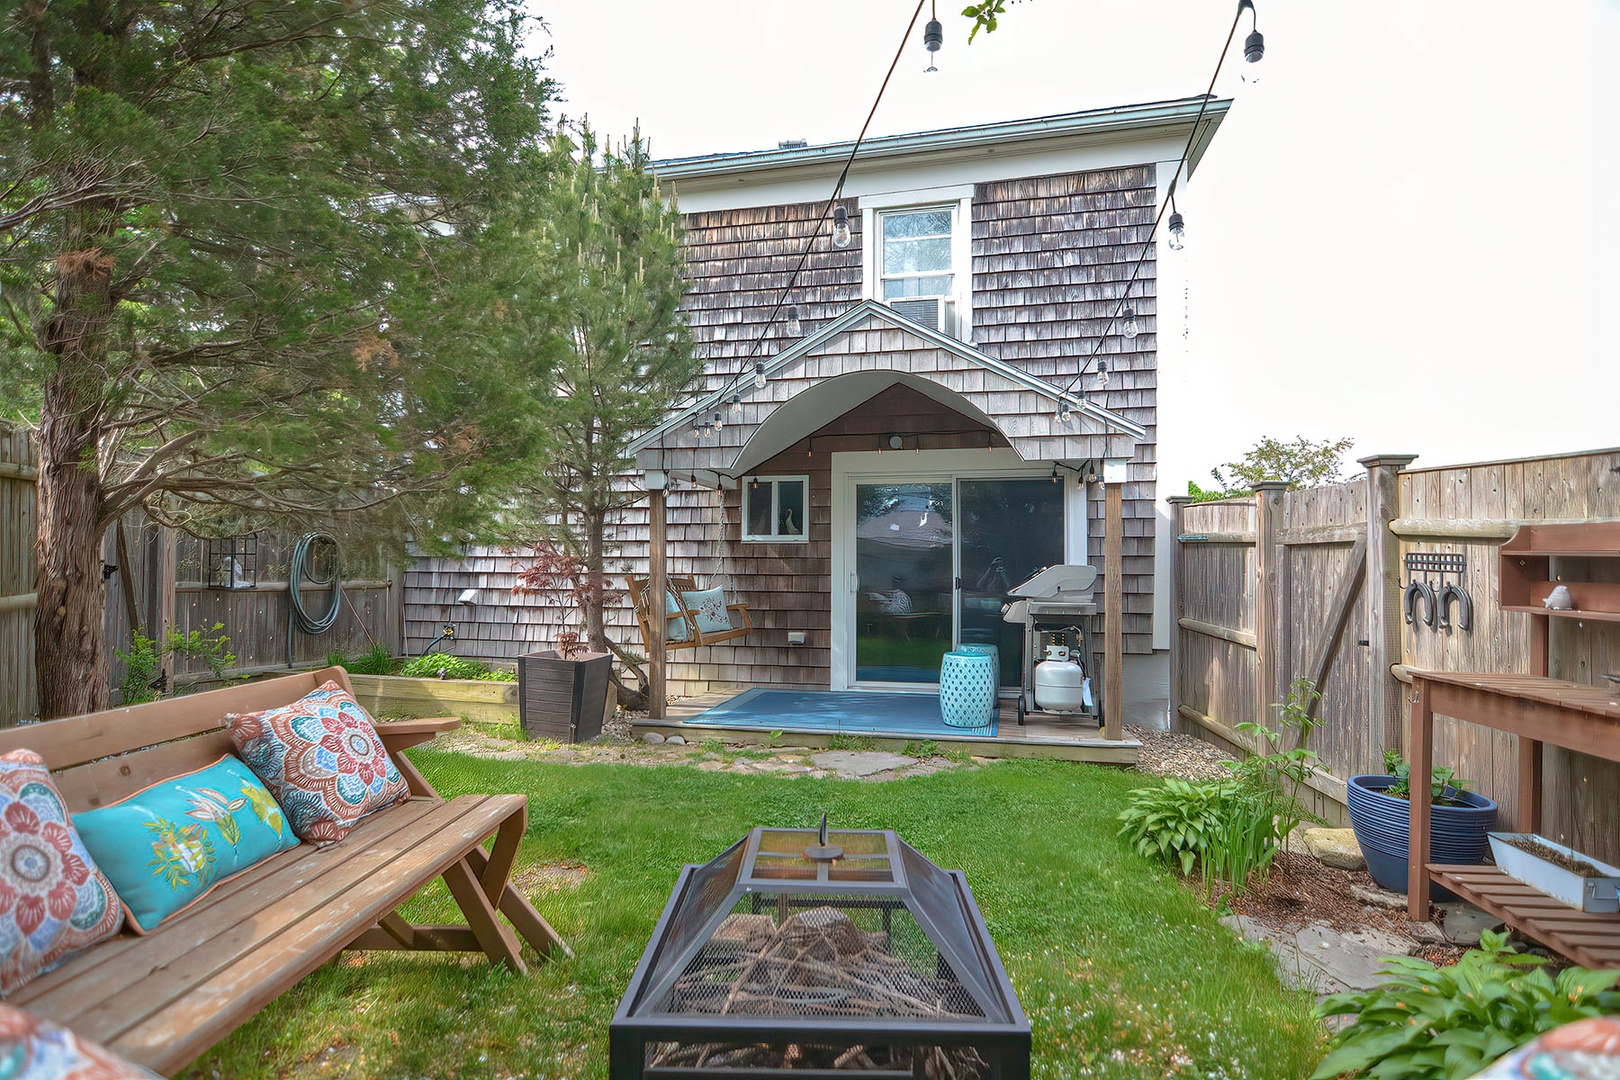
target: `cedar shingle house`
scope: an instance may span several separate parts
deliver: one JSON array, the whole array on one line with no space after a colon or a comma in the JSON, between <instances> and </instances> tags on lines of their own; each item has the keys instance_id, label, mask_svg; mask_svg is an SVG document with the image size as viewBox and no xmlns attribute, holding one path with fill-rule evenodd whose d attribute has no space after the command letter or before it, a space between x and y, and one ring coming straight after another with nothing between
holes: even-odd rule
<instances>
[{"instance_id":1,"label":"cedar shingle house","mask_svg":"<svg viewBox=\"0 0 1620 1080\"><path fill-rule=\"evenodd\" d=\"M756 630L744 638L669 654L669 689L682 694L735 685L920 688L936 682L940 654L956 640L1000 642L1005 680L1016 682L1017 629L999 621L1004 590L1050 562L1103 562L1104 479L1119 483L1123 499L1123 622L1127 691L1160 685L1165 626L1154 620L1156 521L1158 342L1180 337L1181 304L1161 306L1161 296L1181 293L1176 260L1150 255L1129 296L1136 334L1107 329L1190 134L1194 170L1231 104L1208 101L1195 98L874 139L862 145L841 199L850 231L842 246L824 225L776 322L761 336L851 148L845 143L659 161L654 168L685 214L690 288L684 307L705 369L704 387L636 443L634 482L665 491L668 568L748 603ZM642 506L618 528L616 565L645 573L647 520ZM506 617L487 645L463 639L463 651L495 656L528 650ZM1075 382L1100 339L1108 379L1100 386L1095 360ZM424 604L419 621L423 633L443 615ZM510 570L493 555L471 571Z\"/></svg>"}]
</instances>

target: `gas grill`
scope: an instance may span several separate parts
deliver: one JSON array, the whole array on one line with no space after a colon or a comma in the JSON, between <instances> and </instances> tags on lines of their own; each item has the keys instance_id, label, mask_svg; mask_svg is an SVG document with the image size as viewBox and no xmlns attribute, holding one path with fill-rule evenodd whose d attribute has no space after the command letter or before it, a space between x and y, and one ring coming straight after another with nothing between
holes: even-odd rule
<instances>
[{"instance_id":1,"label":"gas grill","mask_svg":"<svg viewBox=\"0 0 1620 1080\"><path fill-rule=\"evenodd\" d=\"M1013 600L1003 612L1004 622L1024 625L1023 659L1017 721L1022 725L1028 715L1065 719L1084 717L1101 723L1101 681L1095 678L1093 672L1095 652L1092 646L1091 619L1098 611L1094 592L1098 579L1097 569L1089 564L1062 564L1046 567L1008 591ZM1049 712L1037 709L1035 698L1035 667L1042 661L1041 637L1043 633L1064 635L1074 641L1087 676L1092 676L1092 706L1073 712Z\"/></svg>"}]
</instances>

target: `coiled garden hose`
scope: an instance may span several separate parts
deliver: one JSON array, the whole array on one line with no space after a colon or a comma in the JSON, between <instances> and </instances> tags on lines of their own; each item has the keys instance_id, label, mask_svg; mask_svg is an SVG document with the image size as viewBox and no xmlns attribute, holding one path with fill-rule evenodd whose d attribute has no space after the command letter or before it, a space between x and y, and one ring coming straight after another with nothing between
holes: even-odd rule
<instances>
[{"instance_id":1,"label":"coiled garden hose","mask_svg":"<svg viewBox=\"0 0 1620 1080\"><path fill-rule=\"evenodd\" d=\"M293 666L293 636L295 628L307 635L319 635L331 630L338 621L342 601L336 539L326 532L311 532L302 535L293 547L289 563L288 582L290 613L287 638L288 667ZM302 599L300 585L306 579L316 585L328 586L329 603L325 611L317 617L311 616ZM330 577L322 578L314 575L316 551L323 546L331 548L332 566Z\"/></svg>"}]
</instances>

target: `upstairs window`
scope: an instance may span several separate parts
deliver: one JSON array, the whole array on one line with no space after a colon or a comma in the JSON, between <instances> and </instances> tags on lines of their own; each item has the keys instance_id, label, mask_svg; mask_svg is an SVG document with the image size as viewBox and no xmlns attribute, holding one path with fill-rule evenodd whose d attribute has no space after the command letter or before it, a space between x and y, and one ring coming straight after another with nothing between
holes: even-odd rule
<instances>
[{"instance_id":1,"label":"upstairs window","mask_svg":"<svg viewBox=\"0 0 1620 1080\"><path fill-rule=\"evenodd\" d=\"M880 298L886 300L920 297L948 297L954 294L953 231L955 207L945 206L881 211L879 217L881 241L878 257L877 274L880 284Z\"/></svg>"},{"instance_id":2,"label":"upstairs window","mask_svg":"<svg viewBox=\"0 0 1620 1080\"><path fill-rule=\"evenodd\" d=\"M754 477L743 480L743 540L749 542L803 542L808 540L806 525L808 477Z\"/></svg>"}]
</instances>

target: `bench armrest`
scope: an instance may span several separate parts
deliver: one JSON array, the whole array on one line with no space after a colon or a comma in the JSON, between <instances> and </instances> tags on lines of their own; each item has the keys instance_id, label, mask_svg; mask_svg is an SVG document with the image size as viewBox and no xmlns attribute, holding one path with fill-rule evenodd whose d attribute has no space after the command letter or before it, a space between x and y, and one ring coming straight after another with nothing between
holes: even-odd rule
<instances>
[{"instance_id":1,"label":"bench armrest","mask_svg":"<svg viewBox=\"0 0 1620 1080\"><path fill-rule=\"evenodd\" d=\"M409 747L430 741L439 734L454 730L461 725L460 717L432 718L376 722L375 728L386 749L393 756Z\"/></svg>"}]
</instances>

